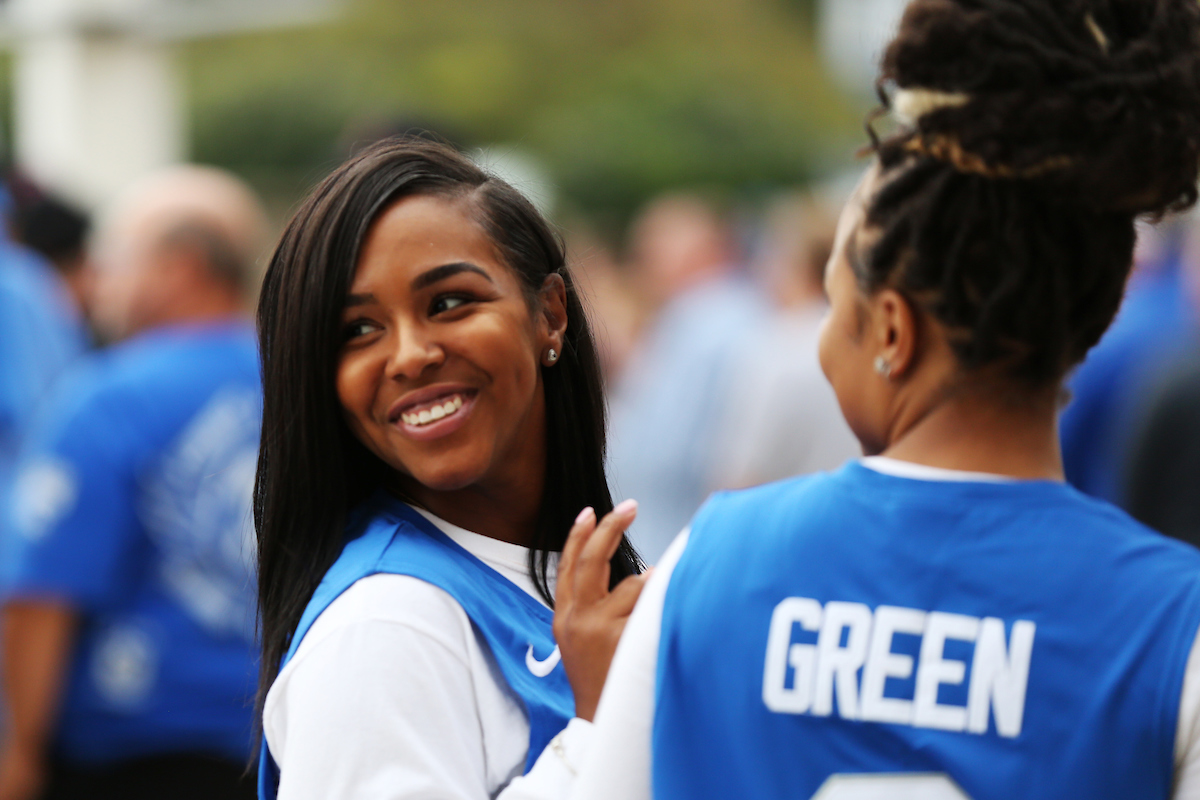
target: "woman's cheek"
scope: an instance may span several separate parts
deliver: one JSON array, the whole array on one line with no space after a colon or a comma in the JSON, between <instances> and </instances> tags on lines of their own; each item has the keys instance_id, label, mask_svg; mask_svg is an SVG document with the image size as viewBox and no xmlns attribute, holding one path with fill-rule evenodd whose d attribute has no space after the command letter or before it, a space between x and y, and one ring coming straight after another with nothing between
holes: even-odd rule
<instances>
[{"instance_id":1,"label":"woman's cheek","mask_svg":"<svg viewBox=\"0 0 1200 800\"><path fill-rule=\"evenodd\" d=\"M360 354L350 354L343 358L338 370L336 383L339 400L345 412L350 419L352 429L361 437L371 420L371 412L375 398L374 388L375 383L370 376L370 366L367 359Z\"/></svg>"}]
</instances>

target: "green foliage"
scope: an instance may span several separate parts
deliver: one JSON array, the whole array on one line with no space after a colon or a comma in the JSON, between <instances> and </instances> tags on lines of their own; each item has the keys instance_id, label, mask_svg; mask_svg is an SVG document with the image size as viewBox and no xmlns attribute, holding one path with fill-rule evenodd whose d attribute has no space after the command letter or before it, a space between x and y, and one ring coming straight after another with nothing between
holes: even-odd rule
<instances>
[{"instance_id":1,"label":"green foliage","mask_svg":"<svg viewBox=\"0 0 1200 800\"><path fill-rule=\"evenodd\" d=\"M196 158L239 169L276 194L293 195L346 154L345 132L367 120L422 123L467 146L502 142L541 157L568 202L585 212L623 216L656 192L683 185L730 189L795 183L828 171L827 157L856 131L855 113L831 87L816 57L809 32L812 0L439 0L359 0L333 25L196 44L188 52Z\"/></svg>"}]
</instances>

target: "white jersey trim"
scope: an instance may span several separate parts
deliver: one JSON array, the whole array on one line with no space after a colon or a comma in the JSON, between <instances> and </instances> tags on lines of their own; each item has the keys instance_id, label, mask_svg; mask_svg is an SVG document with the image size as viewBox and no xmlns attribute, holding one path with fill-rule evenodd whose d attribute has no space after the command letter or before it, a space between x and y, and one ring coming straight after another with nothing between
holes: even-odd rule
<instances>
[{"instance_id":1,"label":"white jersey trim","mask_svg":"<svg viewBox=\"0 0 1200 800\"><path fill-rule=\"evenodd\" d=\"M871 456L860 459L859 463L871 470L878 473L902 478L935 482L980 483L1008 484L1022 482L1021 479L997 474L956 470L933 467L883 456Z\"/></svg>"}]
</instances>

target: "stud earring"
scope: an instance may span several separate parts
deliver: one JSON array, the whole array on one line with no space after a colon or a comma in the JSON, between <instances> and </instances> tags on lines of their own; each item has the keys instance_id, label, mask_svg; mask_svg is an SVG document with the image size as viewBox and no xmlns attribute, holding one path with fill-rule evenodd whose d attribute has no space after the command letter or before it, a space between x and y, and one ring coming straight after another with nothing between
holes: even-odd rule
<instances>
[{"instance_id":1,"label":"stud earring","mask_svg":"<svg viewBox=\"0 0 1200 800\"><path fill-rule=\"evenodd\" d=\"M555 349L551 348L547 354L547 360L549 364L553 364L557 361L559 356Z\"/></svg>"},{"instance_id":2,"label":"stud earring","mask_svg":"<svg viewBox=\"0 0 1200 800\"><path fill-rule=\"evenodd\" d=\"M886 379L890 379L892 375L893 369L891 363L886 360L882 355L876 357L874 364L874 368L877 373Z\"/></svg>"}]
</instances>

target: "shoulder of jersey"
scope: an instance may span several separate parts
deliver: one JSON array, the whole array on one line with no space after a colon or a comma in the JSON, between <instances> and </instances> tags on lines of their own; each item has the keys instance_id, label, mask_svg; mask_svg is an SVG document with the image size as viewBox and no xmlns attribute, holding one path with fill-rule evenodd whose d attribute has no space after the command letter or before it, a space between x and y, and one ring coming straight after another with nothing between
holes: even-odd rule
<instances>
[{"instance_id":1,"label":"shoulder of jersey","mask_svg":"<svg viewBox=\"0 0 1200 800\"><path fill-rule=\"evenodd\" d=\"M170 386L177 377L201 367L190 356L188 344L174 338L142 337L119 343L84 355L69 366L54 387L54 396L61 411L72 408L116 403L118 407L134 399L153 395L156 388ZM241 365L246 380L257 385L259 378L257 355L251 340L243 359L224 357L212 361L224 370Z\"/></svg>"},{"instance_id":2,"label":"shoulder of jersey","mask_svg":"<svg viewBox=\"0 0 1200 800\"><path fill-rule=\"evenodd\" d=\"M739 527L757 527L757 521L766 516L774 517L780 514L788 514L793 510L807 505L815 498L823 496L824 491L841 480L842 471L830 473L818 473L794 477L745 489L718 492L711 496L696 514L691 525L693 536L709 526L708 521L715 517L720 518L723 522L736 519ZM715 526L724 529L726 524Z\"/></svg>"},{"instance_id":3,"label":"shoulder of jersey","mask_svg":"<svg viewBox=\"0 0 1200 800\"><path fill-rule=\"evenodd\" d=\"M1086 505L1098 523L1096 527L1097 532L1103 531L1115 538L1133 543L1149 552L1161 553L1161 557L1173 559L1180 567L1191 570L1200 569L1200 550L1188 543L1166 536L1135 519L1122 509L1106 502L1087 496L1072 489L1080 500Z\"/></svg>"},{"instance_id":4,"label":"shoulder of jersey","mask_svg":"<svg viewBox=\"0 0 1200 800\"><path fill-rule=\"evenodd\" d=\"M744 489L723 491L715 493L706 505L719 504L728 507L744 508L801 499L814 490L838 480L841 473L840 469L836 472L823 472L792 477L769 483Z\"/></svg>"}]
</instances>

